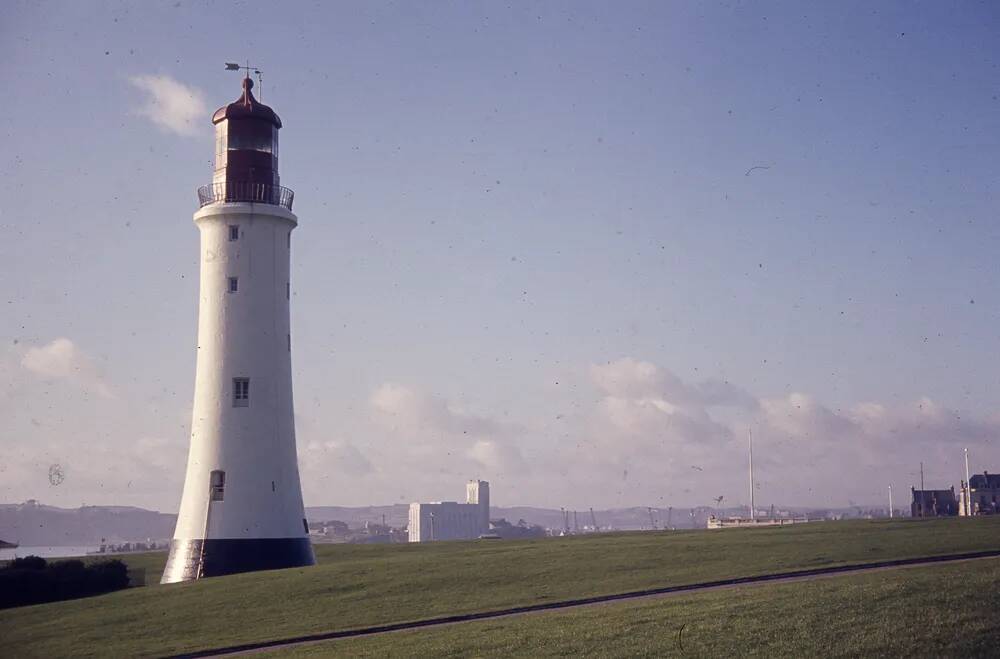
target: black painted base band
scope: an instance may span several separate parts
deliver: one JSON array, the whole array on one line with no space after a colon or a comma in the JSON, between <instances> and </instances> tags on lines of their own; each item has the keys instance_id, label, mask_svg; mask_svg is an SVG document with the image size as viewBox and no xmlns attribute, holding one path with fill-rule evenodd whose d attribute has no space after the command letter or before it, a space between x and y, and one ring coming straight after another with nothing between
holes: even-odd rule
<instances>
[{"instance_id":1,"label":"black painted base band","mask_svg":"<svg viewBox=\"0 0 1000 659\"><path fill-rule=\"evenodd\" d=\"M160 583L171 583L245 572L315 565L315 559L309 538L296 538L222 539L174 539L171 543L170 554Z\"/></svg>"}]
</instances>

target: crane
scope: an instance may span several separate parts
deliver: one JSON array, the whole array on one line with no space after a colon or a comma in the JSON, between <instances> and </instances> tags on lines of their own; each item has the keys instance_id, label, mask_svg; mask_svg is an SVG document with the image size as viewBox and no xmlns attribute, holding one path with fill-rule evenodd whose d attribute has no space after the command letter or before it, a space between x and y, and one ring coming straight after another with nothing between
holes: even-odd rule
<instances>
[{"instance_id":1,"label":"crane","mask_svg":"<svg viewBox=\"0 0 1000 659\"><path fill-rule=\"evenodd\" d=\"M657 530L657 528L655 520L653 514L653 510L651 507L647 507L648 512L650 519L651 525L651 529L653 530Z\"/></svg>"},{"instance_id":2,"label":"crane","mask_svg":"<svg viewBox=\"0 0 1000 659\"><path fill-rule=\"evenodd\" d=\"M668 515L666 528L669 530L672 530L671 521L672 523L672 506L668 508Z\"/></svg>"},{"instance_id":3,"label":"crane","mask_svg":"<svg viewBox=\"0 0 1000 659\"><path fill-rule=\"evenodd\" d=\"M599 528L597 524L596 519L592 506L589 510L591 518L593 529L595 532L599 531Z\"/></svg>"}]
</instances>

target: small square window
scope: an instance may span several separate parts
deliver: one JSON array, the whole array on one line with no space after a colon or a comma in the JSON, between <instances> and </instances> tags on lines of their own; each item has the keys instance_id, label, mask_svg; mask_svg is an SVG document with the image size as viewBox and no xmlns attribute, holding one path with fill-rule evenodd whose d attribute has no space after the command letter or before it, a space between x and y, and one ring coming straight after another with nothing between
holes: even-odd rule
<instances>
[{"instance_id":1,"label":"small square window","mask_svg":"<svg viewBox=\"0 0 1000 659\"><path fill-rule=\"evenodd\" d=\"M228 293L236 293L238 290L238 277L228 277Z\"/></svg>"},{"instance_id":2,"label":"small square window","mask_svg":"<svg viewBox=\"0 0 1000 659\"><path fill-rule=\"evenodd\" d=\"M249 378L233 378L233 407L247 407L249 404Z\"/></svg>"},{"instance_id":3,"label":"small square window","mask_svg":"<svg viewBox=\"0 0 1000 659\"><path fill-rule=\"evenodd\" d=\"M224 501L225 472L221 470L213 470L210 474L210 501Z\"/></svg>"},{"instance_id":4,"label":"small square window","mask_svg":"<svg viewBox=\"0 0 1000 659\"><path fill-rule=\"evenodd\" d=\"M239 238L239 225L228 225L229 235L229 241L237 241Z\"/></svg>"}]
</instances>

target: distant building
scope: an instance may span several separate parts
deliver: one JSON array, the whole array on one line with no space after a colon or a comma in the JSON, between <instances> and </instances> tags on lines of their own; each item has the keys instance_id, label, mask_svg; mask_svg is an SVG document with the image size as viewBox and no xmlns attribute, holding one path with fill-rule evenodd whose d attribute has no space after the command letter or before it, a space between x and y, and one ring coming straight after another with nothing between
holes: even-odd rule
<instances>
[{"instance_id":1,"label":"distant building","mask_svg":"<svg viewBox=\"0 0 1000 659\"><path fill-rule=\"evenodd\" d=\"M969 514L973 515L994 514L1000 513L1000 474L991 474L986 472L971 476L968 485L963 481L960 492L959 501L959 514L964 516ZM966 505L968 499L972 506Z\"/></svg>"},{"instance_id":2,"label":"distant building","mask_svg":"<svg viewBox=\"0 0 1000 659\"><path fill-rule=\"evenodd\" d=\"M912 498L911 507L911 516L917 517L958 516L958 501L953 487L946 490L918 490L911 487Z\"/></svg>"},{"instance_id":3,"label":"distant building","mask_svg":"<svg viewBox=\"0 0 1000 659\"><path fill-rule=\"evenodd\" d=\"M467 500L465 504L454 502L412 503L409 509L408 536L409 542L422 542L443 540L474 539L490 532L489 515L489 482L474 480L467 483Z\"/></svg>"}]
</instances>

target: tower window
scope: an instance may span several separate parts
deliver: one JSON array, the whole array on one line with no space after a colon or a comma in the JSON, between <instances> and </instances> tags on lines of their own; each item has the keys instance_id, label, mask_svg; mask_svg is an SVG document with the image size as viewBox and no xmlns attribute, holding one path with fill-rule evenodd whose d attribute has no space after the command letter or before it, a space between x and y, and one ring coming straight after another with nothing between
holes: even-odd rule
<instances>
[{"instance_id":1,"label":"tower window","mask_svg":"<svg viewBox=\"0 0 1000 659\"><path fill-rule=\"evenodd\" d=\"M210 501L224 501L225 472L221 470L213 470L210 474Z\"/></svg>"},{"instance_id":2,"label":"tower window","mask_svg":"<svg viewBox=\"0 0 1000 659\"><path fill-rule=\"evenodd\" d=\"M233 407L247 407L249 404L249 378L233 378Z\"/></svg>"},{"instance_id":3,"label":"tower window","mask_svg":"<svg viewBox=\"0 0 1000 659\"><path fill-rule=\"evenodd\" d=\"M228 293L236 293L238 290L238 277L228 277Z\"/></svg>"},{"instance_id":4,"label":"tower window","mask_svg":"<svg viewBox=\"0 0 1000 659\"><path fill-rule=\"evenodd\" d=\"M237 241L239 238L239 225L228 225L229 237L229 241Z\"/></svg>"},{"instance_id":5,"label":"tower window","mask_svg":"<svg viewBox=\"0 0 1000 659\"><path fill-rule=\"evenodd\" d=\"M288 334L286 335L287 341L287 349L290 353L291 345L290 338L290 334Z\"/></svg>"},{"instance_id":6,"label":"tower window","mask_svg":"<svg viewBox=\"0 0 1000 659\"><path fill-rule=\"evenodd\" d=\"M286 299L290 300L290 283L286 282Z\"/></svg>"},{"instance_id":7,"label":"tower window","mask_svg":"<svg viewBox=\"0 0 1000 659\"><path fill-rule=\"evenodd\" d=\"M291 244L291 232L289 231L287 235L287 245L290 250Z\"/></svg>"}]
</instances>

